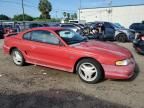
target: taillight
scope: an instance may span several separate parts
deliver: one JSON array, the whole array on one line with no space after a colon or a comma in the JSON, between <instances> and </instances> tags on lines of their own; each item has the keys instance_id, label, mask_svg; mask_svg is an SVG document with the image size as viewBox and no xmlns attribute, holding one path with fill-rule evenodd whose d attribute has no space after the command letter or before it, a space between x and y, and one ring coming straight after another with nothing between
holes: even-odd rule
<instances>
[{"instance_id":1,"label":"taillight","mask_svg":"<svg viewBox=\"0 0 144 108\"><path fill-rule=\"evenodd\" d=\"M144 36L142 36L141 39L142 40L144 41Z\"/></svg>"}]
</instances>

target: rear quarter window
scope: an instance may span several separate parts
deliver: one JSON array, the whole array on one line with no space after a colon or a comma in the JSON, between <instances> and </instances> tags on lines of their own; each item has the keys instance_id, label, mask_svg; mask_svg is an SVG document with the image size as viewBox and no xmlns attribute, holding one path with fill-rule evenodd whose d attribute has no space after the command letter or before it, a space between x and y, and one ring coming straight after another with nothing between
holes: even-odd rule
<instances>
[{"instance_id":1,"label":"rear quarter window","mask_svg":"<svg viewBox=\"0 0 144 108\"><path fill-rule=\"evenodd\" d=\"M44 43L48 44L57 45L59 44L59 40L55 35L50 32L41 30L36 30L38 31L33 31L31 36L31 40L37 42Z\"/></svg>"},{"instance_id":2,"label":"rear quarter window","mask_svg":"<svg viewBox=\"0 0 144 108\"><path fill-rule=\"evenodd\" d=\"M27 32L29 33L25 33L23 36L23 39L27 40L31 40L31 32Z\"/></svg>"}]
</instances>

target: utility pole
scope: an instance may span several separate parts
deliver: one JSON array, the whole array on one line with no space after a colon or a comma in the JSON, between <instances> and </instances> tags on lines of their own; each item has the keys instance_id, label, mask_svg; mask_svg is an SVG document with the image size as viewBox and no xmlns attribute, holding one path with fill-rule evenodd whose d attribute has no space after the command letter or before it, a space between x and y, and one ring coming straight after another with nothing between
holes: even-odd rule
<instances>
[{"instance_id":1,"label":"utility pole","mask_svg":"<svg viewBox=\"0 0 144 108\"><path fill-rule=\"evenodd\" d=\"M79 23L81 19L80 17L81 13L80 9L81 11L81 0L79 2Z\"/></svg>"},{"instance_id":2,"label":"utility pole","mask_svg":"<svg viewBox=\"0 0 144 108\"><path fill-rule=\"evenodd\" d=\"M58 11L56 11L56 18L58 18Z\"/></svg>"},{"instance_id":3,"label":"utility pole","mask_svg":"<svg viewBox=\"0 0 144 108\"><path fill-rule=\"evenodd\" d=\"M23 16L23 20L24 30L25 28L25 21L24 23L25 19L25 13L24 8L24 4L23 0L22 1L22 6Z\"/></svg>"},{"instance_id":4,"label":"utility pole","mask_svg":"<svg viewBox=\"0 0 144 108\"><path fill-rule=\"evenodd\" d=\"M110 16L110 19L112 23L112 0L110 0L109 3Z\"/></svg>"}]
</instances>

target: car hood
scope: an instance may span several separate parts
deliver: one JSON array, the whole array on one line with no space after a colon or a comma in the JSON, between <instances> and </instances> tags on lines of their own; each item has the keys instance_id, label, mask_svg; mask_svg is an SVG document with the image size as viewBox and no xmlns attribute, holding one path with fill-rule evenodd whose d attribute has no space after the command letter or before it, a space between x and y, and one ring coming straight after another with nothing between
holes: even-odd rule
<instances>
[{"instance_id":1,"label":"car hood","mask_svg":"<svg viewBox=\"0 0 144 108\"><path fill-rule=\"evenodd\" d=\"M126 32L135 32L135 30L124 28L119 28L121 29L116 29L117 31Z\"/></svg>"},{"instance_id":2,"label":"car hood","mask_svg":"<svg viewBox=\"0 0 144 108\"><path fill-rule=\"evenodd\" d=\"M103 42L92 40L87 41L89 42L83 42L78 44L70 45L73 47L88 51L88 52L95 53L99 53L105 56L106 55L110 55L120 58L121 56L121 59L130 58L132 55L130 51L125 48L113 43L109 42Z\"/></svg>"}]
</instances>

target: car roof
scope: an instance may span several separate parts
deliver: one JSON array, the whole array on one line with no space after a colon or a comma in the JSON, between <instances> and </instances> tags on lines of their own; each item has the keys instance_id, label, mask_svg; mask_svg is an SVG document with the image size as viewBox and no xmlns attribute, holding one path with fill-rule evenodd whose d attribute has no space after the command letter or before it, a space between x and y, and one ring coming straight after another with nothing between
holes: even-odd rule
<instances>
[{"instance_id":1,"label":"car roof","mask_svg":"<svg viewBox=\"0 0 144 108\"><path fill-rule=\"evenodd\" d=\"M140 23L132 23L132 25L135 24L142 24Z\"/></svg>"},{"instance_id":2,"label":"car roof","mask_svg":"<svg viewBox=\"0 0 144 108\"><path fill-rule=\"evenodd\" d=\"M72 23L62 23L59 25L75 25Z\"/></svg>"},{"instance_id":3,"label":"car roof","mask_svg":"<svg viewBox=\"0 0 144 108\"><path fill-rule=\"evenodd\" d=\"M53 30L51 31L63 30L65 28L57 27L36 27L38 28L33 28L30 30Z\"/></svg>"},{"instance_id":4,"label":"car roof","mask_svg":"<svg viewBox=\"0 0 144 108\"><path fill-rule=\"evenodd\" d=\"M134 23L131 25L144 25L143 23Z\"/></svg>"},{"instance_id":5,"label":"car roof","mask_svg":"<svg viewBox=\"0 0 144 108\"><path fill-rule=\"evenodd\" d=\"M53 32L60 30L64 30L64 28L60 27L35 27L37 28L32 28L26 29L19 33L22 34L20 33L24 34L23 33L31 32L37 30L42 30L55 31Z\"/></svg>"}]
</instances>

